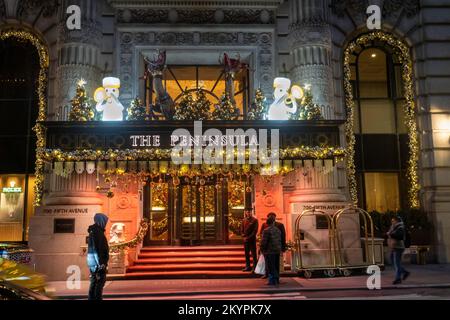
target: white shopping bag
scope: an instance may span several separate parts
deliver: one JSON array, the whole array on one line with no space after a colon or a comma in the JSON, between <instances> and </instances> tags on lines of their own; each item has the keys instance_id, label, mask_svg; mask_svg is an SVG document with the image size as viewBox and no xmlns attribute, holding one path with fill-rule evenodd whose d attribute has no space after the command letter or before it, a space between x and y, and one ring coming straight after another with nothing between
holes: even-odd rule
<instances>
[{"instance_id":1,"label":"white shopping bag","mask_svg":"<svg viewBox=\"0 0 450 320\"><path fill-rule=\"evenodd\" d=\"M261 254L259 257L257 265L254 272L256 273L254 274L265 275L265 262L264 255Z\"/></svg>"}]
</instances>

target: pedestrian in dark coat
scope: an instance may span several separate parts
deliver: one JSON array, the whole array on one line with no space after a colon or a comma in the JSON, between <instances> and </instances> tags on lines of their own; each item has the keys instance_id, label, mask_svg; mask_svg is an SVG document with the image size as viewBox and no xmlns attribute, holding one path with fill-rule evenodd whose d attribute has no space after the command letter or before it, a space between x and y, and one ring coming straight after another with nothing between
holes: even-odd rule
<instances>
[{"instance_id":1,"label":"pedestrian in dark coat","mask_svg":"<svg viewBox=\"0 0 450 320\"><path fill-rule=\"evenodd\" d=\"M391 252L391 260L394 266L395 270L395 279L393 284L400 284L402 280L406 280L409 277L410 273L403 268L401 261L403 253L405 249L405 242L406 232L404 224L399 216L396 216L391 219L391 227L387 233L388 239L388 246Z\"/></svg>"},{"instance_id":2,"label":"pedestrian in dark coat","mask_svg":"<svg viewBox=\"0 0 450 320\"><path fill-rule=\"evenodd\" d=\"M87 262L90 272L90 277L89 300L102 300L103 288L106 281L107 268L109 257L109 246L105 234L105 228L109 218L104 213L97 213L94 217L94 224L88 227L88 243Z\"/></svg>"},{"instance_id":3,"label":"pedestrian in dark coat","mask_svg":"<svg viewBox=\"0 0 450 320\"><path fill-rule=\"evenodd\" d=\"M270 212L267 216L268 219L272 215L275 220L274 225L280 230L281 234L281 240L282 252L284 253L287 249L286 237L286 233L284 225L281 223L276 221L276 215L274 212ZM260 232L260 238L262 238L263 231L268 227L267 223L265 221L262 225ZM266 263L265 265L265 274L260 278L264 279L268 278L269 274L268 267Z\"/></svg>"},{"instance_id":4,"label":"pedestrian in dark coat","mask_svg":"<svg viewBox=\"0 0 450 320\"><path fill-rule=\"evenodd\" d=\"M282 251L281 231L275 225L275 219L272 214L267 220L267 228L263 231L261 243L260 248L264 255L266 264L268 268L269 278L268 285L279 285L279 273L280 255Z\"/></svg>"},{"instance_id":5,"label":"pedestrian in dark coat","mask_svg":"<svg viewBox=\"0 0 450 320\"><path fill-rule=\"evenodd\" d=\"M251 271L255 269L257 262L256 241L256 237L258 230L258 221L253 215L251 209L245 209L245 215L242 226L242 235L244 243L245 256L246 260L246 266L242 271ZM251 254L253 261L253 268L251 265L250 258Z\"/></svg>"}]
</instances>

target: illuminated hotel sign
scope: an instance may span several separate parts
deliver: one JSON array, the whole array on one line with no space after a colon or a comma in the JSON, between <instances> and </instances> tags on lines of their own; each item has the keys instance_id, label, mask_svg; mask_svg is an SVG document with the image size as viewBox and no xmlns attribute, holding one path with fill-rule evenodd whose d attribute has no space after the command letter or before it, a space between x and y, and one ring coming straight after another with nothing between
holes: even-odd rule
<instances>
[{"instance_id":1,"label":"illuminated hotel sign","mask_svg":"<svg viewBox=\"0 0 450 320\"><path fill-rule=\"evenodd\" d=\"M259 143L256 135L252 136L244 135L205 135L201 136L181 135L170 135L170 146L173 147L178 145L183 146L212 146L216 145L221 146L250 146L252 145L257 146ZM160 147L161 135L132 135L130 138L132 147Z\"/></svg>"},{"instance_id":2,"label":"illuminated hotel sign","mask_svg":"<svg viewBox=\"0 0 450 320\"><path fill-rule=\"evenodd\" d=\"M261 144L260 130L267 133L268 141L271 136L270 131L279 130L279 140L281 148L301 146L310 147L320 146L335 147L340 146L339 126L343 124L342 120L304 121L273 121L263 120L257 121L241 120L239 121L202 121L202 133L195 132L194 122L184 121L124 121L119 124L113 122L95 121L80 123L49 122L45 123L47 130L46 148L51 149L58 149L64 151L70 151L84 149L99 150L118 149L171 148L175 146L191 145L195 146L216 145L224 146L229 145L242 145L249 146ZM253 130L257 133L249 140L248 130ZM201 137L200 142L195 139ZM246 135L245 139L241 138Z\"/></svg>"},{"instance_id":3,"label":"illuminated hotel sign","mask_svg":"<svg viewBox=\"0 0 450 320\"><path fill-rule=\"evenodd\" d=\"M20 187L6 187L2 188L2 193L22 193L22 188Z\"/></svg>"}]
</instances>

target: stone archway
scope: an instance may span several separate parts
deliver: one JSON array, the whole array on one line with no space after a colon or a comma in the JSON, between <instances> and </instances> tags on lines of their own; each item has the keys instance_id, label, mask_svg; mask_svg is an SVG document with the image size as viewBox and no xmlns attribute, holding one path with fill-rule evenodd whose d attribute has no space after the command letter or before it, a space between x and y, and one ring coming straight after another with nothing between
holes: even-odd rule
<instances>
[{"instance_id":1,"label":"stone archway","mask_svg":"<svg viewBox=\"0 0 450 320\"><path fill-rule=\"evenodd\" d=\"M36 149L37 155L45 147L45 134L39 122L46 120L47 106L47 101L46 92L48 79L49 57L49 53L48 48L44 41L39 37L30 31L25 29L8 28L10 29L6 29L0 30L0 41L8 39L16 39L19 41L25 41L32 44L36 48L39 58L39 63L40 67L37 84L38 110L37 122L33 129L36 133L37 138ZM43 162L39 160L39 156L37 156L35 170L35 174L36 178L35 183L35 205L40 205L41 200L44 178L43 174L44 166Z\"/></svg>"},{"instance_id":2,"label":"stone archway","mask_svg":"<svg viewBox=\"0 0 450 320\"><path fill-rule=\"evenodd\" d=\"M347 115L347 120L345 129L347 142L346 157L347 171L351 198L354 203L358 202L357 195L356 168L354 159L355 155L354 115L354 103L353 90L351 82L352 74L350 64L352 54L359 48L369 46L374 40L387 47L395 53L401 64L403 85L405 94L405 102L404 107L405 117L408 134L409 157L408 161L407 176L410 184L408 192L409 204L410 208L417 208L420 206L419 195L420 188L418 171L419 151L419 139L415 111L416 113L416 107L414 99L413 78L413 66L409 46L403 41L389 33L381 31L376 31L360 35L349 43L344 52L344 82L345 100Z\"/></svg>"}]
</instances>

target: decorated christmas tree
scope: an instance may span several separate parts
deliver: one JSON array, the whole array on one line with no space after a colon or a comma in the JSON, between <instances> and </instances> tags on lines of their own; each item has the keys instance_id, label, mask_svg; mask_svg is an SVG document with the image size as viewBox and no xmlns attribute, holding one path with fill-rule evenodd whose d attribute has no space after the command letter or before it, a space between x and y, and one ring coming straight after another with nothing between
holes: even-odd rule
<instances>
[{"instance_id":1,"label":"decorated christmas tree","mask_svg":"<svg viewBox=\"0 0 450 320\"><path fill-rule=\"evenodd\" d=\"M304 95L302 99L301 104L297 110L298 111L291 116L291 120L322 120L323 118L321 111L319 106L313 102L313 97L310 86L305 86L304 91Z\"/></svg>"},{"instance_id":2,"label":"decorated christmas tree","mask_svg":"<svg viewBox=\"0 0 450 320\"><path fill-rule=\"evenodd\" d=\"M234 106L228 94L229 93L224 93L221 98L219 102L220 103L215 106L215 110L213 112L212 116L214 120L237 120L239 116L240 111L239 110L236 106Z\"/></svg>"},{"instance_id":3,"label":"decorated christmas tree","mask_svg":"<svg viewBox=\"0 0 450 320\"><path fill-rule=\"evenodd\" d=\"M131 103L127 111L127 120L146 120L147 116L146 112L146 108L143 104L140 98L136 97Z\"/></svg>"},{"instance_id":4,"label":"decorated christmas tree","mask_svg":"<svg viewBox=\"0 0 450 320\"><path fill-rule=\"evenodd\" d=\"M210 110L211 106L210 102L207 98L204 90L197 90L196 93L194 116L193 119L196 120L206 120L210 119Z\"/></svg>"},{"instance_id":5,"label":"decorated christmas tree","mask_svg":"<svg viewBox=\"0 0 450 320\"><path fill-rule=\"evenodd\" d=\"M69 115L69 121L90 121L94 119L95 114L94 109L91 104L90 98L86 95L86 91L85 86L86 82L82 79L77 83L76 93L75 97L71 101L71 109Z\"/></svg>"},{"instance_id":6,"label":"decorated christmas tree","mask_svg":"<svg viewBox=\"0 0 450 320\"><path fill-rule=\"evenodd\" d=\"M247 117L250 120L262 120L267 112L265 102L266 99L261 89L257 89L255 93L255 98L253 103L251 104Z\"/></svg>"},{"instance_id":7,"label":"decorated christmas tree","mask_svg":"<svg viewBox=\"0 0 450 320\"><path fill-rule=\"evenodd\" d=\"M304 96L302 102L302 107L301 119L304 120L319 120L323 119L320 108L318 105L313 102L313 96L311 92L311 89L308 87L304 92Z\"/></svg>"},{"instance_id":8,"label":"decorated christmas tree","mask_svg":"<svg viewBox=\"0 0 450 320\"><path fill-rule=\"evenodd\" d=\"M205 94L203 90L195 90L195 97L192 91L185 90L181 98L180 102L176 105L175 110L175 114L174 118L177 120L208 120L210 117L210 103Z\"/></svg>"}]
</instances>

